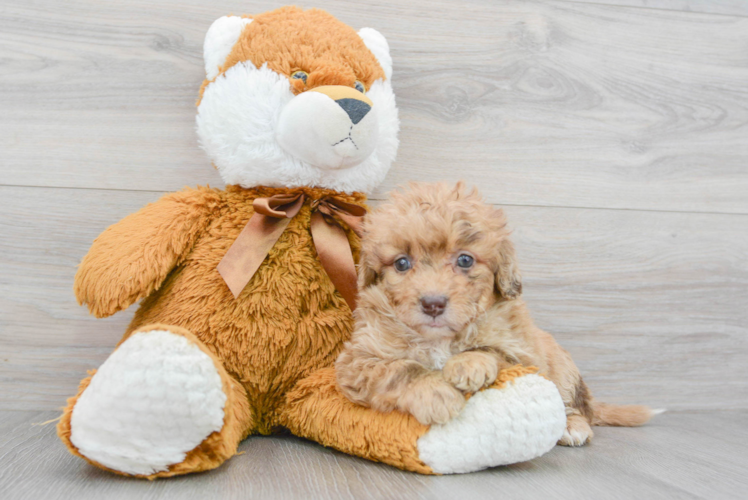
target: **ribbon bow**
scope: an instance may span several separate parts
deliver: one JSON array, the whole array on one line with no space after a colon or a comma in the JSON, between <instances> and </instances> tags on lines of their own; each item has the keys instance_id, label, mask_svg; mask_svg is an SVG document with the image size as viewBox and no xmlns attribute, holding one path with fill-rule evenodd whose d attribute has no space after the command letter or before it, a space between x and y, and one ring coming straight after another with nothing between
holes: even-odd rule
<instances>
[{"instance_id":1,"label":"ribbon bow","mask_svg":"<svg viewBox=\"0 0 748 500\"><path fill-rule=\"evenodd\" d=\"M217 269L236 299L250 280L292 219L302 209L306 196L302 193L298 194L280 194L264 198L256 198L252 204L255 212L219 264ZM333 197L326 197L312 202L311 231L314 244L323 267L337 289L346 301L351 310L355 310L357 289L356 282L356 272L351 249L345 232L333 216L333 214L346 223L351 230L360 236L360 226L366 211L364 207L343 201Z\"/></svg>"}]
</instances>

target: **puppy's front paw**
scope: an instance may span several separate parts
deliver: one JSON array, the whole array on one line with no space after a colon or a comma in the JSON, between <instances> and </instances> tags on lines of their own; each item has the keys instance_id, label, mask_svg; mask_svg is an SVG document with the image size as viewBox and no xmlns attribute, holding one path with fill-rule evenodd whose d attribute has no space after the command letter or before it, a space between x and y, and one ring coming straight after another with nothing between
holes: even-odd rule
<instances>
[{"instance_id":1,"label":"puppy's front paw","mask_svg":"<svg viewBox=\"0 0 748 500\"><path fill-rule=\"evenodd\" d=\"M433 374L422 378L412 383L405 394L401 399L399 406L406 411L412 414L421 424L428 425L445 423L458 414L465 404L465 399L463 395L439 375Z\"/></svg>"},{"instance_id":2,"label":"puppy's front paw","mask_svg":"<svg viewBox=\"0 0 748 500\"><path fill-rule=\"evenodd\" d=\"M445 379L455 387L466 392L475 392L482 388L491 384L495 381L499 370L499 365L496 357L488 353L477 351L468 351L459 354L449 359L446 363L442 371Z\"/></svg>"},{"instance_id":3,"label":"puppy's front paw","mask_svg":"<svg viewBox=\"0 0 748 500\"><path fill-rule=\"evenodd\" d=\"M588 443L592 438L594 434L589 424L583 416L579 415L572 415L567 418L567 425L562 437L558 442L559 445L568 446L582 446Z\"/></svg>"}]
</instances>

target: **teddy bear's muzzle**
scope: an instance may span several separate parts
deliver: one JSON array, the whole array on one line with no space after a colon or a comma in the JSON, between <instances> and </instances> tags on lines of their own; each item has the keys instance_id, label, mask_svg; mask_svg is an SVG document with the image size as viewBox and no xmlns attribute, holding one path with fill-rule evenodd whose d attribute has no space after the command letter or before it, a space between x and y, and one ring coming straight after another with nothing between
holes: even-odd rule
<instances>
[{"instance_id":1,"label":"teddy bear's muzzle","mask_svg":"<svg viewBox=\"0 0 748 500\"><path fill-rule=\"evenodd\" d=\"M378 137L378 118L372 101L362 93L350 87L336 85L318 87L307 91L293 98L282 110L276 129L276 137L279 144L289 153L298 159L321 169L328 170L352 167L364 161L374 150Z\"/></svg>"}]
</instances>

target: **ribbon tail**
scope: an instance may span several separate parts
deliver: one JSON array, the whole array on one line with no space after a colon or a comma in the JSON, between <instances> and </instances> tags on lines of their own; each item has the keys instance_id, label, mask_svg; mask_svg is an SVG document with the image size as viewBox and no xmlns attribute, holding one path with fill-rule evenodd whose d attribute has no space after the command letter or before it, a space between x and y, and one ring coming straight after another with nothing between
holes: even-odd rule
<instances>
[{"instance_id":1,"label":"ribbon tail","mask_svg":"<svg viewBox=\"0 0 748 500\"><path fill-rule=\"evenodd\" d=\"M351 248L345 232L337 223L328 223L320 212L314 212L311 217L311 232L320 262L336 288L341 294L352 311L356 309L357 291L357 276Z\"/></svg>"},{"instance_id":2,"label":"ribbon tail","mask_svg":"<svg viewBox=\"0 0 748 500\"><path fill-rule=\"evenodd\" d=\"M258 269L289 223L291 219L270 217L255 212L216 268L223 278L235 298L239 296Z\"/></svg>"},{"instance_id":3,"label":"ribbon tail","mask_svg":"<svg viewBox=\"0 0 748 500\"><path fill-rule=\"evenodd\" d=\"M320 211L327 215L339 217L357 236L362 237L362 226L363 219L367 212L366 207L352 203L346 202L333 197L327 197L322 200L319 206Z\"/></svg>"},{"instance_id":4,"label":"ribbon tail","mask_svg":"<svg viewBox=\"0 0 748 500\"><path fill-rule=\"evenodd\" d=\"M362 237L362 231L361 226L363 218L362 216L358 216L339 211L337 211L336 215L347 224L350 229L360 238Z\"/></svg>"}]
</instances>

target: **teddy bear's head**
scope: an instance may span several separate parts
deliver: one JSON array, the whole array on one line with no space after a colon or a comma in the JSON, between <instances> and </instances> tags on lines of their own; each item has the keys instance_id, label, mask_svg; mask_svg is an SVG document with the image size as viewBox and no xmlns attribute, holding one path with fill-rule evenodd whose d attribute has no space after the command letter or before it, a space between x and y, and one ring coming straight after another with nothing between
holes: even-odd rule
<instances>
[{"instance_id":1,"label":"teddy bear's head","mask_svg":"<svg viewBox=\"0 0 748 500\"><path fill-rule=\"evenodd\" d=\"M215 21L209 29L204 42L205 80L198 105L197 128L200 142L226 183L250 187L261 185L280 187L315 186L350 192L371 192L384 178L396 154L399 123L391 83L392 64L386 39L374 29L364 28L357 32L324 11L287 7L252 17L224 16Z\"/></svg>"}]
</instances>

